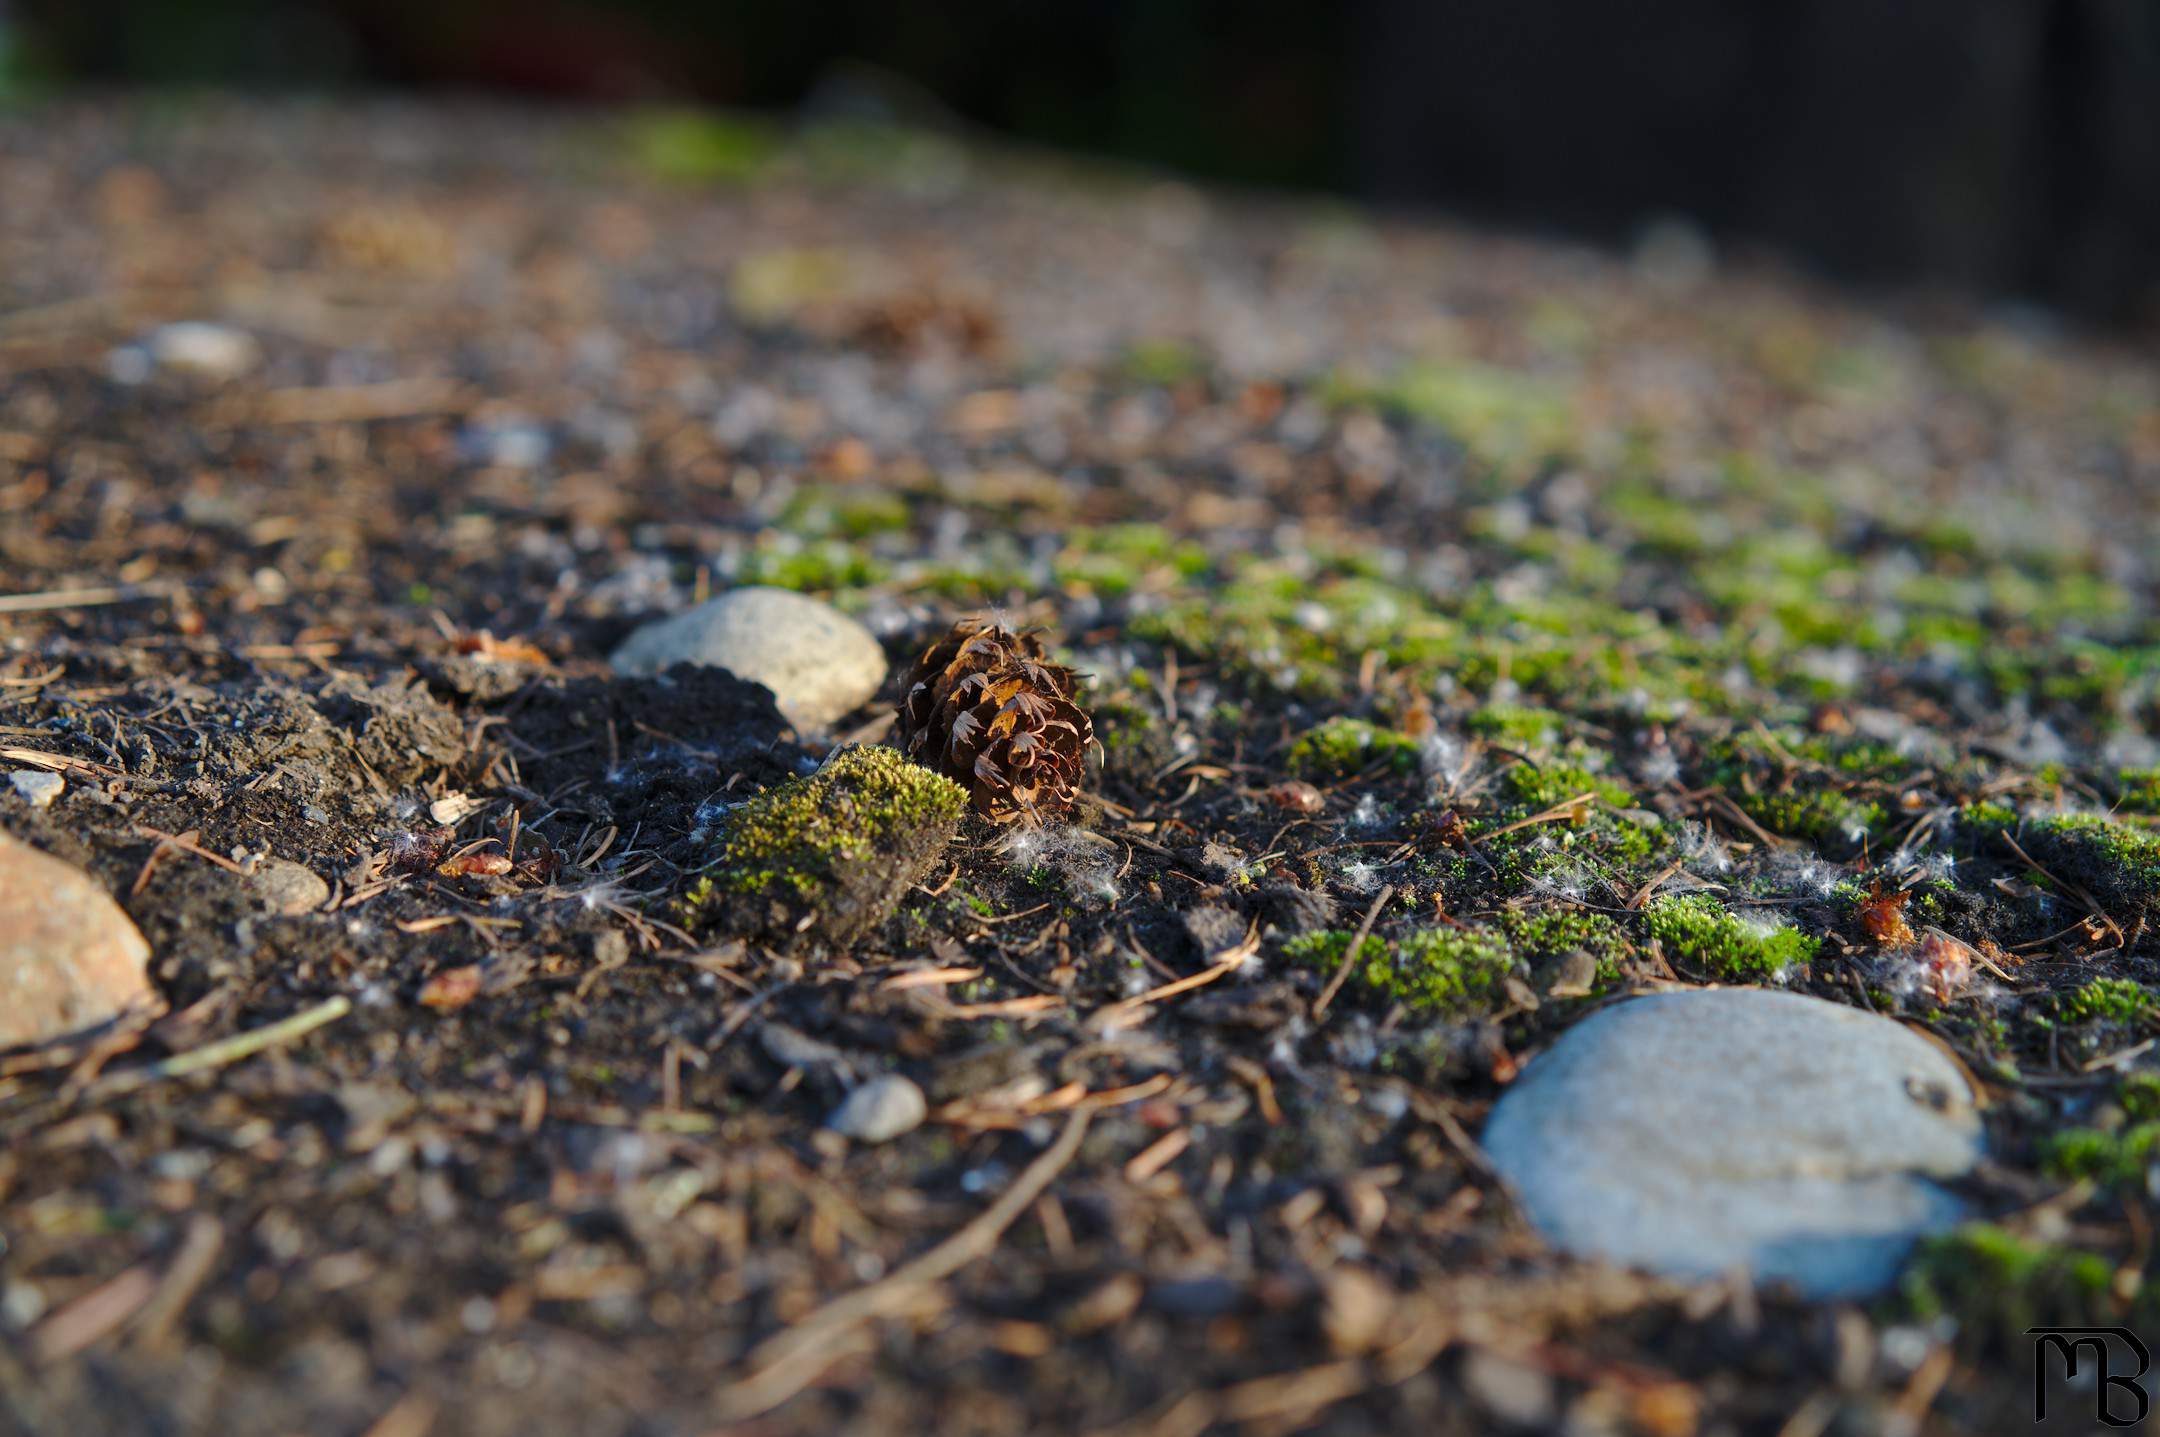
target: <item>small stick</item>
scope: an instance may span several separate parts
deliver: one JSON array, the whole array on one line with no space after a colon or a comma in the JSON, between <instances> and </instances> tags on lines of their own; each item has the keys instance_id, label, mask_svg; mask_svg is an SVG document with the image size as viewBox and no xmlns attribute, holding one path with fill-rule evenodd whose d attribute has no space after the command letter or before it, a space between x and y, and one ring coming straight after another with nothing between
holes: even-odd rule
<instances>
[{"instance_id":1,"label":"small stick","mask_svg":"<svg viewBox=\"0 0 2160 1437\"><path fill-rule=\"evenodd\" d=\"M93 1087L91 1095L101 1097L126 1093L166 1080L217 1069L291 1041L350 1013L352 1000L341 994L275 1023L197 1048L143 1068L108 1076Z\"/></svg>"},{"instance_id":2,"label":"small stick","mask_svg":"<svg viewBox=\"0 0 2160 1437\"><path fill-rule=\"evenodd\" d=\"M1104 1008L1094 1018L1095 1023L1115 1026L1130 1015L1151 1004L1211 983L1242 967L1258 949L1257 929L1249 932L1246 940L1226 951L1214 964L1198 973L1178 978L1152 989ZM1162 971L1170 971L1157 964Z\"/></svg>"},{"instance_id":3,"label":"small stick","mask_svg":"<svg viewBox=\"0 0 2160 1437\"><path fill-rule=\"evenodd\" d=\"M168 585L130 585L59 589L28 593L0 595L0 613L23 613L105 605L168 596L172 591Z\"/></svg>"},{"instance_id":4,"label":"small stick","mask_svg":"<svg viewBox=\"0 0 2160 1437\"><path fill-rule=\"evenodd\" d=\"M217 1219L199 1212L189 1219L180 1247L152 1296L135 1318L132 1340L152 1351L168 1349L173 1331L191 1301L211 1275L226 1234Z\"/></svg>"},{"instance_id":5,"label":"small stick","mask_svg":"<svg viewBox=\"0 0 2160 1437\"><path fill-rule=\"evenodd\" d=\"M1685 858L1676 860L1653 877L1629 899L1625 906L1628 911L1639 911L1657 889L1681 870L1685 863Z\"/></svg>"},{"instance_id":6,"label":"small stick","mask_svg":"<svg viewBox=\"0 0 2160 1437\"><path fill-rule=\"evenodd\" d=\"M1323 1019L1329 1005L1352 972L1360 966L1363 955L1362 945L1372 928L1379 912L1392 897L1396 890L1393 884L1386 885L1365 914L1345 953L1343 961L1315 1003L1312 1020L1317 1024Z\"/></svg>"},{"instance_id":7,"label":"small stick","mask_svg":"<svg viewBox=\"0 0 2160 1437\"><path fill-rule=\"evenodd\" d=\"M119 776L121 770L71 756L38 750L15 747L0 748L0 760L24 764L54 772L78 772L96 776Z\"/></svg>"},{"instance_id":8,"label":"small stick","mask_svg":"<svg viewBox=\"0 0 2160 1437\"><path fill-rule=\"evenodd\" d=\"M1586 792L1570 798L1539 813L1470 839L1469 846L1475 847L1495 838L1532 826L1562 818L1575 818L1585 803L1598 800L1595 792Z\"/></svg>"},{"instance_id":9,"label":"small stick","mask_svg":"<svg viewBox=\"0 0 2160 1437\"><path fill-rule=\"evenodd\" d=\"M861 1323L908 1310L925 1290L993 1251L1005 1230L1041 1196L1078 1151L1091 1119L1087 1110L1075 1112L1056 1141L1030 1164L993 1204L950 1237L879 1280L830 1301L790 1327L763 1342L748 1355L749 1374L720 1392L718 1404L723 1421L744 1421L773 1410L806 1387L833 1362L861 1348L855 1334Z\"/></svg>"},{"instance_id":10,"label":"small stick","mask_svg":"<svg viewBox=\"0 0 2160 1437\"><path fill-rule=\"evenodd\" d=\"M2091 915L2106 926L2113 934L2119 947L2125 943L2123 930L2104 910L2091 893L2082 887L2059 877L2033 859L2006 830L1998 836L2036 873L2070 892L2085 903Z\"/></svg>"}]
</instances>

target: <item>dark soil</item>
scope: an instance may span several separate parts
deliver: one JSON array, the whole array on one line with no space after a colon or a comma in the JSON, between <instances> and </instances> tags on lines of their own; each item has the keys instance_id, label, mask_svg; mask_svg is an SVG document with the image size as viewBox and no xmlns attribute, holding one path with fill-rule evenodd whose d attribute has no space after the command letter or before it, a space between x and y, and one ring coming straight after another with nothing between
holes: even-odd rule
<instances>
[{"instance_id":1,"label":"dark soil","mask_svg":"<svg viewBox=\"0 0 2160 1437\"><path fill-rule=\"evenodd\" d=\"M0 823L105 883L149 937L169 1016L92 1047L0 1058L0 1428L33 1433L529 1433L1550 1430L1792 1434L2025 1431L2031 1321L2155 1323L2148 1180L2156 1097L2160 367L2024 316L1826 293L1788 276L1399 224L854 128L776 137L712 119L162 100L0 116L0 592L0 689L0 766L60 769L68 791L42 811L0 786ZM1992 1223L1921 1254L1905 1288L1870 1305L1809 1305L1738 1282L1689 1289L1560 1259L1528 1229L1474 1145L1486 1109L1523 1062L1596 1004L1636 987L1772 981L1899 1017L1948 1043L1988 1094L1995 1160L1969 1194ZM858 939L776 944L685 911L730 806L888 729L904 665L960 614L987 607L1038 625L1083 673L1104 759L1076 821L1039 832L968 822L896 912ZM826 736L791 733L764 690L711 670L618 680L603 658L638 621L738 581L810 589L869 622L896 666L885 696ZM923 1086L932 1121L889 1145L853 1147L821 1126L852 1080L895 1069ZM194 318L254 335L261 365L222 380L150 363L144 336ZM1361 924L1394 956L1474 937L1498 964L1375 962L1323 1001L1331 967ZM155 1064L309 1013L329 1022L209 1070L161 1078ZM308 912L278 912L249 876L270 859L306 865L331 891ZM1656 915L1691 891L1737 925L1689 957ZM1914 931L1885 935L1869 899L1888 893Z\"/></svg>"}]
</instances>

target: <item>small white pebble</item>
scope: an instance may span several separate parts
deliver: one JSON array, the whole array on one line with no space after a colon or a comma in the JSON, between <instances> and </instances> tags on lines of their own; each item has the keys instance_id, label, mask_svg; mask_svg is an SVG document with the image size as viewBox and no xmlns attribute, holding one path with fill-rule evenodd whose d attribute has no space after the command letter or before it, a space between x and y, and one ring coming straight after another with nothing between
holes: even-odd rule
<instances>
[{"instance_id":1,"label":"small white pebble","mask_svg":"<svg viewBox=\"0 0 2160 1437\"><path fill-rule=\"evenodd\" d=\"M17 770L10 773L10 782L17 793L34 809L48 808L66 788L64 779L58 774L35 770Z\"/></svg>"},{"instance_id":2,"label":"small white pebble","mask_svg":"<svg viewBox=\"0 0 2160 1437\"><path fill-rule=\"evenodd\" d=\"M927 1115L927 1102L920 1088L904 1076L888 1073L854 1088L828 1119L828 1126L837 1133L860 1142L876 1144L892 1140L922 1125Z\"/></svg>"}]
</instances>

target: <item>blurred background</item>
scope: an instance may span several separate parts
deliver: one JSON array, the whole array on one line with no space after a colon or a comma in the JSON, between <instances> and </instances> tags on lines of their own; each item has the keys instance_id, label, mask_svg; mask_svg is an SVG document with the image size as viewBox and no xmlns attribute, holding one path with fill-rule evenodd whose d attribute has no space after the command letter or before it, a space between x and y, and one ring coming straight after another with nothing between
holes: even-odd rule
<instances>
[{"instance_id":1,"label":"blurred background","mask_svg":"<svg viewBox=\"0 0 2160 1437\"><path fill-rule=\"evenodd\" d=\"M559 102L690 102L794 114L846 109L1166 166L1199 178L1325 192L1623 244L1652 233L1768 247L1839 279L1923 285L2060 306L2111 328L2160 326L2160 5L2148 0L1816 0L1767 6L1708 0L1348 0L980 0L934 5L670 0L0 0L0 96L85 84L485 92Z\"/></svg>"}]
</instances>

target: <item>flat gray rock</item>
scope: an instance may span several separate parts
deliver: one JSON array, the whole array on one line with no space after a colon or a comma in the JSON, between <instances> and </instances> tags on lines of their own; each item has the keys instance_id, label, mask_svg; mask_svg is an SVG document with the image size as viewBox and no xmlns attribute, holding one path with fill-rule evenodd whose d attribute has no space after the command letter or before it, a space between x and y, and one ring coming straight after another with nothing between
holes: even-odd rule
<instances>
[{"instance_id":1,"label":"flat gray rock","mask_svg":"<svg viewBox=\"0 0 2160 1437\"><path fill-rule=\"evenodd\" d=\"M1562 1250L1683 1279L1702 1279L1743 1267L1760 1283L1785 1282L1811 1298L1858 1297L1887 1288L1916 1240L1960 1221L1964 1204L1932 1180L1964 1174L1982 1154L1982 1131L1969 1086L1956 1064L1933 1044L1893 1021L1816 999L1762 988L1660 993L1609 1007L1566 1033L1528 1068L1497 1105L1482 1139L1491 1158L1517 1189L1533 1223Z\"/></svg>"},{"instance_id":2,"label":"flat gray rock","mask_svg":"<svg viewBox=\"0 0 2160 1437\"><path fill-rule=\"evenodd\" d=\"M0 1050L49 1043L85 1035L131 1013L158 1011L163 1002L147 978L148 945L133 923L99 884L75 867L0 832Z\"/></svg>"},{"instance_id":3,"label":"flat gray rock","mask_svg":"<svg viewBox=\"0 0 2160 1437\"><path fill-rule=\"evenodd\" d=\"M610 658L614 670L628 676L650 676L681 662L721 668L771 689L783 714L799 728L821 730L873 697L886 676L886 659L876 639L862 625L823 602L784 590L751 586L730 591L686 611L635 630Z\"/></svg>"}]
</instances>

